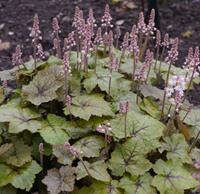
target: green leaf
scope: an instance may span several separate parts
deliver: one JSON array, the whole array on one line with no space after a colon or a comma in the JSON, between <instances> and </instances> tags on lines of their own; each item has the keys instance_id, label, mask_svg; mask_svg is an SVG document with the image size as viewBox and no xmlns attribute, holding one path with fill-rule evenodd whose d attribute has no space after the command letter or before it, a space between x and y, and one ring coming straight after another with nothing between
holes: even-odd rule
<instances>
[{"instance_id":1,"label":"green leaf","mask_svg":"<svg viewBox=\"0 0 200 194\"><path fill-rule=\"evenodd\" d=\"M31 148L29 146L25 145L23 141L21 140L17 140L11 145L13 145L8 151L1 155L0 156L0 161L4 161L8 164L18 167L19 167L30 161L31 161Z\"/></svg>"},{"instance_id":2,"label":"green leaf","mask_svg":"<svg viewBox=\"0 0 200 194\"><path fill-rule=\"evenodd\" d=\"M70 166L62 166L59 170L55 168L48 170L47 175L42 181L47 187L47 189L50 193L51 194L59 194L60 192L69 191L73 191L75 182L75 175L74 177L75 172L75 168Z\"/></svg>"},{"instance_id":3,"label":"green leaf","mask_svg":"<svg viewBox=\"0 0 200 194\"><path fill-rule=\"evenodd\" d=\"M149 116L138 113L139 112L129 111L127 115L127 124L126 122L127 135L128 137L132 137L134 139L138 139L142 140L147 149L150 151L160 146L160 144L158 140L162 135L165 127L162 123L155 119ZM119 114L116 118L110 121L112 130L111 133L115 138L121 139L125 137L124 126L124 116Z\"/></svg>"},{"instance_id":4,"label":"green leaf","mask_svg":"<svg viewBox=\"0 0 200 194\"><path fill-rule=\"evenodd\" d=\"M155 189L151 186L151 183L153 178L152 176L148 174L144 174L143 176L124 176L120 181L120 182L119 186L125 190L126 192L126 194L155 194L157 193Z\"/></svg>"},{"instance_id":5,"label":"green leaf","mask_svg":"<svg viewBox=\"0 0 200 194\"><path fill-rule=\"evenodd\" d=\"M167 157L169 161L170 159L176 161L177 159L184 163L188 163L191 164L192 162L192 161L188 153L189 147L186 141L185 140L184 136L181 134L174 134L170 137L166 137L164 138L164 142L159 150L162 154L163 151L167 151Z\"/></svg>"},{"instance_id":6,"label":"green leaf","mask_svg":"<svg viewBox=\"0 0 200 194\"><path fill-rule=\"evenodd\" d=\"M14 107L10 105L6 104L8 105L2 105L0 108L0 122L10 122L9 125L9 132L12 133L17 133L21 132L25 130L28 130L33 133L37 132L38 129L41 128L41 123L36 119L40 118L40 115L27 108Z\"/></svg>"},{"instance_id":7,"label":"green leaf","mask_svg":"<svg viewBox=\"0 0 200 194\"><path fill-rule=\"evenodd\" d=\"M103 137L95 135L91 136L88 136L83 138L79 140L74 144L73 145L81 154L82 155L85 157L98 157L100 154L100 149L102 149L105 145L105 141Z\"/></svg>"},{"instance_id":8,"label":"green leaf","mask_svg":"<svg viewBox=\"0 0 200 194\"><path fill-rule=\"evenodd\" d=\"M75 139L79 138L90 133L93 129L92 123L91 120L88 124L88 122L84 120L79 120L78 119L71 121L67 122L67 129L66 129L70 137L70 138ZM97 120L96 117L95 119Z\"/></svg>"},{"instance_id":9,"label":"green leaf","mask_svg":"<svg viewBox=\"0 0 200 194\"><path fill-rule=\"evenodd\" d=\"M50 66L55 65L60 65L64 62L62 60L57 57L53 56L50 56L47 61L47 62Z\"/></svg>"},{"instance_id":10,"label":"green leaf","mask_svg":"<svg viewBox=\"0 0 200 194\"><path fill-rule=\"evenodd\" d=\"M153 168L155 172L157 175L153 178L152 185L156 187L161 194L170 193L184 194L184 190L193 188L199 185L199 182L194 179L191 175L183 166L181 162L172 162L171 160L166 162L162 161L163 160L158 160Z\"/></svg>"},{"instance_id":11,"label":"green leaf","mask_svg":"<svg viewBox=\"0 0 200 194\"><path fill-rule=\"evenodd\" d=\"M191 131L193 137L195 137L199 131L200 129L200 109L198 108L193 108L189 114L188 114L184 120L184 124L185 123L193 127ZM184 118L186 113L185 111L181 111L180 114L180 118L182 119Z\"/></svg>"},{"instance_id":12,"label":"green leaf","mask_svg":"<svg viewBox=\"0 0 200 194\"><path fill-rule=\"evenodd\" d=\"M109 161L109 167L112 171L113 176L121 176L126 172L130 173L132 175L142 175L152 167L152 165L145 157L146 151L145 146L141 140L132 139L128 139L124 144L117 144L117 145L115 149L112 153L111 155L111 159Z\"/></svg>"},{"instance_id":13,"label":"green leaf","mask_svg":"<svg viewBox=\"0 0 200 194\"><path fill-rule=\"evenodd\" d=\"M101 91L105 91L107 94L109 91L109 83L110 73L108 69L101 68L97 68L97 70L96 74L93 72L89 73L87 78L85 79L83 84L89 94L97 85L101 90ZM129 91L131 88L131 82L122 78L124 76L117 72L113 72L112 75L111 86L111 90L110 92L112 96L115 96L119 94L120 93Z\"/></svg>"},{"instance_id":14,"label":"green leaf","mask_svg":"<svg viewBox=\"0 0 200 194\"><path fill-rule=\"evenodd\" d=\"M139 104L140 109L148 114L154 118L159 118L160 114L159 107L159 105L154 102L151 97L147 97L149 98L143 98L142 102Z\"/></svg>"},{"instance_id":15,"label":"green leaf","mask_svg":"<svg viewBox=\"0 0 200 194\"><path fill-rule=\"evenodd\" d=\"M3 154L12 148L13 144L11 143L6 143L0 146L0 158L2 154Z\"/></svg>"},{"instance_id":16,"label":"green leaf","mask_svg":"<svg viewBox=\"0 0 200 194\"><path fill-rule=\"evenodd\" d=\"M0 187L4 186L11 182L13 178L17 175L17 173L13 171L10 167L4 164L1 164L0 162Z\"/></svg>"},{"instance_id":17,"label":"green leaf","mask_svg":"<svg viewBox=\"0 0 200 194\"><path fill-rule=\"evenodd\" d=\"M32 162L26 164L21 168L15 172L16 174L16 176L14 176L11 182L12 185L16 188L17 188L28 191L31 189L35 179L35 175L39 173L41 171L41 167L34 161L30 161Z\"/></svg>"},{"instance_id":18,"label":"green leaf","mask_svg":"<svg viewBox=\"0 0 200 194\"><path fill-rule=\"evenodd\" d=\"M67 165L71 165L75 157L73 156L72 155L64 146L65 145L54 145L53 148L53 154L57 157L57 161L62 164Z\"/></svg>"},{"instance_id":19,"label":"green leaf","mask_svg":"<svg viewBox=\"0 0 200 194\"><path fill-rule=\"evenodd\" d=\"M73 116L81 118L88 121L92 115L101 117L104 116L113 116L113 114L109 105L109 103L104 100L102 96L97 94L92 94L94 95L86 95L74 97L72 100L72 104L70 110L70 111ZM67 108L65 108L63 112L67 115L69 115L69 112Z\"/></svg>"},{"instance_id":20,"label":"green leaf","mask_svg":"<svg viewBox=\"0 0 200 194\"><path fill-rule=\"evenodd\" d=\"M73 194L123 194L117 187L116 181L111 181L111 183L109 184L104 183L99 181L95 181L92 185L88 187L89 186L85 186L79 190L72 193Z\"/></svg>"},{"instance_id":21,"label":"green leaf","mask_svg":"<svg viewBox=\"0 0 200 194\"><path fill-rule=\"evenodd\" d=\"M47 119L48 120L43 121L41 129L39 132L40 134L46 142L52 145L54 145L59 144L57 145L63 144L70 139L69 138L67 131L66 131L68 126L66 120L62 117L57 116L53 114L48 114Z\"/></svg>"},{"instance_id":22,"label":"green leaf","mask_svg":"<svg viewBox=\"0 0 200 194\"><path fill-rule=\"evenodd\" d=\"M0 194L17 194L17 190L13 187L10 185L6 185L8 186L2 187L0 189Z\"/></svg>"},{"instance_id":23,"label":"green leaf","mask_svg":"<svg viewBox=\"0 0 200 194\"><path fill-rule=\"evenodd\" d=\"M63 84L62 67L58 66L52 66L50 67L45 69L38 72L38 73L30 83L29 85L25 86L23 86L22 91L22 95L26 100L31 102L33 104L38 106L39 105L45 102L47 102L51 101L56 98L57 98L57 94L56 93L57 89L61 87Z\"/></svg>"},{"instance_id":24,"label":"green leaf","mask_svg":"<svg viewBox=\"0 0 200 194\"><path fill-rule=\"evenodd\" d=\"M140 92L144 95L142 96L146 97L150 96L156 98L154 99L158 99L162 101L163 99L164 94L164 90L158 89L157 87L150 85L140 85Z\"/></svg>"},{"instance_id":25,"label":"green leaf","mask_svg":"<svg viewBox=\"0 0 200 194\"><path fill-rule=\"evenodd\" d=\"M86 162L88 161L83 161L85 166L86 166L91 176L92 177L97 180L99 180L105 182L110 182L111 178L107 171L107 166L105 162L106 161L99 161L92 163ZM77 180L79 180L87 176L88 176L88 174L85 168L82 163L83 162L79 162L77 169Z\"/></svg>"}]
</instances>

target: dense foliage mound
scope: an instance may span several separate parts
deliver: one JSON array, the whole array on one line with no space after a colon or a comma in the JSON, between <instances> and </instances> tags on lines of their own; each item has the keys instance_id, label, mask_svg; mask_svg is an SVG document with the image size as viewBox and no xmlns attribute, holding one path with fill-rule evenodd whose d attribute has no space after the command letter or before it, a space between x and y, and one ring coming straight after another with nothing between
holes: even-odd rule
<instances>
[{"instance_id":1,"label":"dense foliage mound","mask_svg":"<svg viewBox=\"0 0 200 194\"><path fill-rule=\"evenodd\" d=\"M109 12L108 5L102 18L102 29L98 28L96 36L94 38L95 21L92 10L90 10L88 19L84 21L81 9L77 8L73 24L75 29L65 40L62 51L59 35L60 28L55 17L53 21L54 48L57 56L50 56L47 60L43 59L44 55L40 41L39 21L36 14L31 34L33 41L33 59L25 63L21 59L22 53L19 45L13 55L13 69L0 72L0 76L3 84L0 91L0 193L8 194L34 192L56 194L60 193L83 194L153 194L157 193L166 194L180 194L189 189L195 189L199 185L200 151L198 143L200 120L200 109L192 108L186 97L193 84L199 82L199 50L190 48L184 68L179 68L174 65L178 55L178 39L169 41L167 33L162 42L160 32L156 32L155 60L154 53L147 48L153 37L155 31L154 24L154 10L152 10L148 25L144 21L143 15L141 12L138 24L134 25L131 33L126 33L122 45L119 50L120 29L118 27L115 36L110 29L112 19ZM13 80L17 84L16 89L12 89L8 86ZM76 46L77 50L73 51Z\"/></svg>"}]
</instances>

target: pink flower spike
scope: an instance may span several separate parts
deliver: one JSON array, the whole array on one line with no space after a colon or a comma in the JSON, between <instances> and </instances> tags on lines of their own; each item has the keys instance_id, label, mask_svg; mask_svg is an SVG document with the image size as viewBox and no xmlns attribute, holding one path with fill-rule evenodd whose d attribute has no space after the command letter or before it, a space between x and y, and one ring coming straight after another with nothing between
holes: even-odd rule
<instances>
[{"instance_id":1,"label":"pink flower spike","mask_svg":"<svg viewBox=\"0 0 200 194\"><path fill-rule=\"evenodd\" d=\"M129 110L129 102L127 101L123 101L125 102L120 102L119 106L120 110L120 113L125 114L127 114Z\"/></svg>"},{"instance_id":2,"label":"pink flower spike","mask_svg":"<svg viewBox=\"0 0 200 194\"><path fill-rule=\"evenodd\" d=\"M63 58L64 72L66 74L70 74L71 72L71 68L69 62L69 53L67 52L65 52Z\"/></svg>"},{"instance_id":3,"label":"pink flower spike","mask_svg":"<svg viewBox=\"0 0 200 194\"><path fill-rule=\"evenodd\" d=\"M163 39L162 46L163 46L167 48L168 48L170 44L169 39L169 34L167 32L164 36L164 41Z\"/></svg>"},{"instance_id":4,"label":"pink flower spike","mask_svg":"<svg viewBox=\"0 0 200 194\"><path fill-rule=\"evenodd\" d=\"M154 34L155 26L155 11L156 10L152 9L150 14L148 26L147 24L147 34L145 35L153 35Z\"/></svg>"},{"instance_id":5,"label":"pink flower spike","mask_svg":"<svg viewBox=\"0 0 200 194\"><path fill-rule=\"evenodd\" d=\"M173 40L173 43L171 48L168 52L168 56L165 58L165 62L169 64L173 64L176 60L177 62L178 57L178 53L179 55L178 50L179 39L177 38Z\"/></svg>"},{"instance_id":6,"label":"pink flower spike","mask_svg":"<svg viewBox=\"0 0 200 194\"><path fill-rule=\"evenodd\" d=\"M160 30L157 30L156 33L156 43L155 47L157 48L161 46L161 35Z\"/></svg>"},{"instance_id":7,"label":"pink flower spike","mask_svg":"<svg viewBox=\"0 0 200 194\"><path fill-rule=\"evenodd\" d=\"M2 82L2 86L4 89L7 88L8 84L8 81L7 80L3 80Z\"/></svg>"},{"instance_id":8,"label":"pink flower spike","mask_svg":"<svg viewBox=\"0 0 200 194\"><path fill-rule=\"evenodd\" d=\"M143 34L146 34L147 30L147 25L145 23L144 18L144 14L145 13L141 12L140 11L139 18L137 26L139 32Z\"/></svg>"},{"instance_id":9,"label":"pink flower spike","mask_svg":"<svg viewBox=\"0 0 200 194\"><path fill-rule=\"evenodd\" d=\"M68 34L68 37L64 39L64 42L63 51L67 51L71 49L72 47L76 45L76 42L74 36L74 31L72 31L72 32Z\"/></svg>"},{"instance_id":10,"label":"pink flower spike","mask_svg":"<svg viewBox=\"0 0 200 194\"><path fill-rule=\"evenodd\" d=\"M56 34L60 33L60 29L57 18L53 18L52 25L54 35L55 34Z\"/></svg>"},{"instance_id":11,"label":"pink flower spike","mask_svg":"<svg viewBox=\"0 0 200 194\"><path fill-rule=\"evenodd\" d=\"M30 37L34 38L33 39L33 43L35 40L36 39L42 39L41 35L40 37L41 33L39 26L39 19L37 14L35 14L33 22L33 26L31 30Z\"/></svg>"},{"instance_id":12,"label":"pink flower spike","mask_svg":"<svg viewBox=\"0 0 200 194\"><path fill-rule=\"evenodd\" d=\"M37 51L36 55L40 57L42 59L46 58L45 57L42 45L39 43L37 46Z\"/></svg>"},{"instance_id":13,"label":"pink flower spike","mask_svg":"<svg viewBox=\"0 0 200 194\"><path fill-rule=\"evenodd\" d=\"M102 26L108 27L112 27L111 23L112 19L110 12L110 9L108 4L106 4L104 14L101 20L102 24Z\"/></svg>"},{"instance_id":14,"label":"pink flower spike","mask_svg":"<svg viewBox=\"0 0 200 194\"><path fill-rule=\"evenodd\" d=\"M40 143L38 147L39 151L40 154L44 154L44 144L42 143Z\"/></svg>"},{"instance_id":15,"label":"pink flower spike","mask_svg":"<svg viewBox=\"0 0 200 194\"><path fill-rule=\"evenodd\" d=\"M130 37L129 32L126 32L124 36L124 37L121 47L121 48L124 53L127 48L128 50L129 44L129 35Z\"/></svg>"},{"instance_id":16,"label":"pink flower spike","mask_svg":"<svg viewBox=\"0 0 200 194\"><path fill-rule=\"evenodd\" d=\"M96 21L94 17L93 9L91 8L90 7L87 21L87 24L94 25L95 27L96 24L95 23Z\"/></svg>"},{"instance_id":17,"label":"pink flower spike","mask_svg":"<svg viewBox=\"0 0 200 194\"><path fill-rule=\"evenodd\" d=\"M73 146L71 146L67 141L64 145L64 146L71 154L77 158L81 157L80 156L79 154L80 154L78 150Z\"/></svg>"},{"instance_id":18,"label":"pink flower spike","mask_svg":"<svg viewBox=\"0 0 200 194\"><path fill-rule=\"evenodd\" d=\"M95 44L99 45L103 43L102 32L102 30L100 26L97 30L96 35L94 42Z\"/></svg>"},{"instance_id":19,"label":"pink flower spike","mask_svg":"<svg viewBox=\"0 0 200 194\"><path fill-rule=\"evenodd\" d=\"M67 95L65 101L66 99L66 105L69 109L71 107L72 101L72 97L69 95Z\"/></svg>"},{"instance_id":20,"label":"pink flower spike","mask_svg":"<svg viewBox=\"0 0 200 194\"><path fill-rule=\"evenodd\" d=\"M16 48L15 53L13 53L12 58L12 64L13 66L22 64L23 63L22 58L22 53L20 45L17 45Z\"/></svg>"}]
</instances>

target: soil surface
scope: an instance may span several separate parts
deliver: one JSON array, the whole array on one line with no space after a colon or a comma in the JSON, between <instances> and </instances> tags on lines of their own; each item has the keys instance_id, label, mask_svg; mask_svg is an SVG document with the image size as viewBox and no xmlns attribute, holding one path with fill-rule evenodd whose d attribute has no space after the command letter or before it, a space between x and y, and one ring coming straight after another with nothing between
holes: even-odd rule
<instances>
[{"instance_id":1,"label":"soil surface","mask_svg":"<svg viewBox=\"0 0 200 194\"><path fill-rule=\"evenodd\" d=\"M62 38L66 37L68 32L72 30L71 25L75 6L78 5L84 10L86 16L89 7L93 8L98 23L103 13L106 0L0 0L0 40L3 42L0 42L0 69L7 69L11 67L11 56L17 44L22 45L23 55L27 59L32 54L31 41L29 36L34 14L38 13L40 20L40 25L43 36L42 42L44 49L49 51L52 47L52 31L51 24L52 18L56 16L59 20L62 31L61 36ZM172 38L176 37L180 37L180 53L178 63L181 67L183 63L189 47L200 45L200 15L199 17L200 9L200 0L166 0L166 2L159 5L160 20L161 26L161 30L163 33L168 32ZM129 0L134 2L134 8L128 8L122 3L111 6L111 8L113 19L113 24L117 23L123 23L121 28L123 33L131 30L132 26L137 19L138 15L141 10L140 0ZM200 86L196 86L197 90L189 97L193 104L200 104Z\"/></svg>"}]
</instances>

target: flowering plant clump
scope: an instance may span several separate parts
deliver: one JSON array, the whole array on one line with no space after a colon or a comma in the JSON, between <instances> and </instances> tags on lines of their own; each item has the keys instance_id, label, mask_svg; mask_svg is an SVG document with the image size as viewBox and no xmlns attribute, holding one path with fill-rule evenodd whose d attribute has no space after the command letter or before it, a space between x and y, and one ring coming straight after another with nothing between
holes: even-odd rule
<instances>
[{"instance_id":1,"label":"flowering plant clump","mask_svg":"<svg viewBox=\"0 0 200 194\"><path fill-rule=\"evenodd\" d=\"M39 26L39 16L35 15L31 32L33 51L33 56L30 61L24 62L22 48L18 45L12 59L13 65L12 69L0 72L2 84L0 90L0 193L14 194L19 193L44 193L57 194L61 193L80 194L154 194L159 193L182 194L187 190L197 190L200 183L200 148L199 144L200 128L200 109L193 107L186 98L195 83L200 83L199 73L200 69L199 47L190 48L182 69L175 66L179 54L178 50L179 42L178 38L170 39L168 34L162 34L155 27L154 21L155 13L152 9L148 24L144 22L144 13L140 13L138 23L134 25L131 32L126 32L123 36L119 27L113 28L109 5L106 5L105 12L101 19L101 26L97 27L95 16L91 8L88 17L84 17L83 12L80 8L76 7L71 31L63 41L60 36L61 27L57 18L53 18L52 29L53 54L46 60L41 41L43 36ZM9 88L12 81L16 82L16 88ZM150 46L154 41L155 47ZM121 37L124 41L120 44Z\"/></svg>"}]
</instances>

